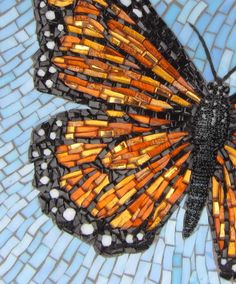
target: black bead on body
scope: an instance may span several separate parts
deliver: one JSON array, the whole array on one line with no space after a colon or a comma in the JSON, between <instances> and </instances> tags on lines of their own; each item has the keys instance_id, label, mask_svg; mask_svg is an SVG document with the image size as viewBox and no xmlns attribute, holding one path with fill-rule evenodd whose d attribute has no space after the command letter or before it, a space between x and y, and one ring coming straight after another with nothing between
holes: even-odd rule
<instances>
[{"instance_id":1,"label":"black bead on body","mask_svg":"<svg viewBox=\"0 0 236 284\"><path fill-rule=\"evenodd\" d=\"M202 210L205 205L208 195L209 185L210 179L214 173L216 168L216 158L218 150L222 148L227 138L230 120L228 99L222 89L224 88L218 86L210 91L208 95L204 97L199 105L192 122L192 142L194 147L193 152L193 157L192 172L188 197L186 203L186 211L184 219L183 237L185 238L191 235L198 223Z\"/></svg>"}]
</instances>

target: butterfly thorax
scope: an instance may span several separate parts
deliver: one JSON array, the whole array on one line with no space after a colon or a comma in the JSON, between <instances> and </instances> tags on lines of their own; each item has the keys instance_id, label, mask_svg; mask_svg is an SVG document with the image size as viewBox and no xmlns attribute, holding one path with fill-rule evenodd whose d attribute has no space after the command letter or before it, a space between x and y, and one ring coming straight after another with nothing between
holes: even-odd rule
<instances>
[{"instance_id":1,"label":"butterfly thorax","mask_svg":"<svg viewBox=\"0 0 236 284\"><path fill-rule=\"evenodd\" d=\"M192 174L187 202L187 208L184 221L183 237L187 237L192 233L198 222L203 208L208 196L208 190L210 179L214 172L216 167L216 158L218 150L223 146L228 134L230 120L228 99L223 92L216 90L213 94L213 91L203 98L197 109L192 122L192 131L193 155Z\"/></svg>"},{"instance_id":2,"label":"butterfly thorax","mask_svg":"<svg viewBox=\"0 0 236 284\"><path fill-rule=\"evenodd\" d=\"M229 121L229 105L228 98L224 96L218 92L214 94L210 94L203 98L197 109L196 113L193 118L192 127L192 131L193 145L200 150L206 147L210 150L212 147L212 150L217 151L224 143L228 133Z\"/></svg>"}]
</instances>

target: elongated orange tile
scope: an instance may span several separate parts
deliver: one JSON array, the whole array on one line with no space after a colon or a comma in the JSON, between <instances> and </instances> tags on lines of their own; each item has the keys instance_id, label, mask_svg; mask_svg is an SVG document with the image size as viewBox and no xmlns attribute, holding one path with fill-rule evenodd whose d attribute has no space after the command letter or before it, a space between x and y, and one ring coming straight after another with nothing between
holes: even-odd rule
<instances>
[{"instance_id":1,"label":"elongated orange tile","mask_svg":"<svg viewBox=\"0 0 236 284\"><path fill-rule=\"evenodd\" d=\"M73 4L74 0L48 0L48 4L53 5L59 7L65 7L70 5Z\"/></svg>"},{"instance_id":2,"label":"elongated orange tile","mask_svg":"<svg viewBox=\"0 0 236 284\"><path fill-rule=\"evenodd\" d=\"M83 14L91 14L97 16L100 14L99 8L98 10L94 5L93 5L89 3L86 1L79 1L77 5L74 10L74 12L80 14L80 13Z\"/></svg>"},{"instance_id":3,"label":"elongated orange tile","mask_svg":"<svg viewBox=\"0 0 236 284\"><path fill-rule=\"evenodd\" d=\"M108 5L107 1L105 0L91 0L95 3L97 3L101 5L102 6L107 7Z\"/></svg>"},{"instance_id":4,"label":"elongated orange tile","mask_svg":"<svg viewBox=\"0 0 236 284\"><path fill-rule=\"evenodd\" d=\"M113 11L115 15L116 15L121 19L131 24L135 24L135 22L129 17L127 13L125 13L125 11L121 9L121 8L114 4L111 4L110 6L112 11Z\"/></svg>"},{"instance_id":5,"label":"elongated orange tile","mask_svg":"<svg viewBox=\"0 0 236 284\"><path fill-rule=\"evenodd\" d=\"M82 179L83 175L84 175L93 171L95 169L90 167L91 168L89 168L82 170L75 171L65 175L61 177L60 182L60 186L67 189L68 190L72 189L74 185Z\"/></svg>"}]
</instances>

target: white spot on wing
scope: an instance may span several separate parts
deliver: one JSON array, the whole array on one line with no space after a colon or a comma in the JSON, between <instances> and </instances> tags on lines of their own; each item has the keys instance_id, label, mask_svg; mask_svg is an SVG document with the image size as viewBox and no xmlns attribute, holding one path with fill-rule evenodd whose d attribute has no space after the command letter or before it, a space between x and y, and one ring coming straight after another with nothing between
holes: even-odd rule
<instances>
[{"instance_id":1,"label":"white spot on wing","mask_svg":"<svg viewBox=\"0 0 236 284\"><path fill-rule=\"evenodd\" d=\"M40 130L39 128L38 135L41 136L45 135L45 133L44 129L41 128Z\"/></svg>"},{"instance_id":2,"label":"white spot on wing","mask_svg":"<svg viewBox=\"0 0 236 284\"><path fill-rule=\"evenodd\" d=\"M47 19L50 20L54 20L55 19L55 15L54 11L48 10L50 11L45 12L47 13L45 14Z\"/></svg>"},{"instance_id":3,"label":"white spot on wing","mask_svg":"<svg viewBox=\"0 0 236 284\"><path fill-rule=\"evenodd\" d=\"M127 7L131 5L131 0L120 0L120 1L123 5Z\"/></svg>"},{"instance_id":4,"label":"white spot on wing","mask_svg":"<svg viewBox=\"0 0 236 284\"><path fill-rule=\"evenodd\" d=\"M76 213L75 209L71 208L67 208L63 213L63 216L65 220L70 221L74 220Z\"/></svg>"},{"instance_id":5,"label":"white spot on wing","mask_svg":"<svg viewBox=\"0 0 236 284\"><path fill-rule=\"evenodd\" d=\"M137 234L137 239L141 241L142 240L144 236L143 233L142 234L141 232Z\"/></svg>"},{"instance_id":6,"label":"white spot on wing","mask_svg":"<svg viewBox=\"0 0 236 284\"><path fill-rule=\"evenodd\" d=\"M47 80L45 83L48 88L51 88L53 85L53 81L51 80Z\"/></svg>"},{"instance_id":7,"label":"white spot on wing","mask_svg":"<svg viewBox=\"0 0 236 284\"><path fill-rule=\"evenodd\" d=\"M41 167L42 171L43 170L47 169L47 163L45 162L43 162L40 167Z\"/></svg>"},{"instance_id":8,"label":"white spot on wing","mask_svg":"<svg viewBox=\"0 0 236 284\"><path fill-rule=\"evenodd\" d=\"M43 77L45 76L45 71L41 69L40 68L37 72L38 76Z\"/></svg>"},{"instance_id":9,"label":"white spot on wing","mask_svg":"<svg viewBox=\"0 0 236 284\"><path fill-rule=\"evenodd\" d=\"M133 243L133 235L129 234L126 236L126 242L129 243Z\"/></svg>"},{"instance_id":10,"label":"white spot on wing","mask_svg":"<svg viewBox=\"0 0 236 284\"><path fill-rule=\"evenodd\" d=\"M52 189L51 188L50 193L51 198L53 198L57 199L59 196L59 191L56 189Z\"/></svg>"},{"instance_id":11,"label":"white spot on wing","mask_svg":"<svg viewBox=\"0 0 236 284\"><path fill-rule=\"evenodd\" d=\"M45 185L49 183L50 179L48 178L50 177L45 176L41 177L40 182Z\"/></svg>"},{"instance_id":12,"label":"white spot on wing","mask_svg":"<svg viewBox=\"0 0 236 284\"><path fill-rule=\"evenodd\" d=\"M102 245L105 247L109 247L111 245L112 241L112 237L108 235L103 235L102 238Z\"/></svg>"},{"instance_id":13,"label":"white spot on wing","mask_svg":"<svg viewBox=\"0 0 236 284\"><path fill-rule=\"evenodd\" d=\"M52 49L50 50L54 49L55 45L55 42L53 41L49 41L48 43L47 41L46 47L47 45L48 49Z\"/></svg>"},{"instance_id":14,"label":"white spot on wing","mask_svg":"<svg viewBox=\"0 0 236 284\"><path fill-rule=\"evenodd\" d=\"M56 133L55 132L51 132L50 135L50 139L55 140L56 136Z\"/></svg>"},{"instance_id":15,"label":"white spot on wing","mask_svg":"<svg viewBox=\"0 0 236 284\"><path fill-rule=\"evenodd\" d=\"M49 156L51 154L51 150L47 148L48 149L46 149L43 151L44 155Z\"/></svg>"},{"instance_id":16,"label":"white spot on wing","mask_svg":"<svg viewBox=\"0 0 236 284\"><path fill-rule=\"evenodd\" d=\"M55 67L51 66L49 69L50 74L51 73L55 73L57 71Z\"/></svg>"},{"instance_id":17,"label":"white spot on wing","mask_svg":"<svg viewBox=\"0 0 236 284\"><path fill-rule=\"evenodd\" d=\"M87 224L82 224L81 229L81 233L84 235L90 235L94 232L94 228L93 228L92 224L85 223Z\"/></svg>"},{"instance_id":18,"label":"white spot on wing","mask_svg":"<svg viewBox=\"0 0 236 284\"><path fill-rule=\"evenodd\" d=\"M34 158L39 157L39 155L38 151L34 151L33 150L32 155Z\"/></svg>"},{"instance_id":19,"label":"white spot on wing","mask_svg":"<svg viewBox=\"0 0 236 284\"><path fill-rule=\"evenodd\" d=\"M133 12L140 18L143 16L142 11L141 11L138 9L133 9Z\"/></svg>"}]
</instances>

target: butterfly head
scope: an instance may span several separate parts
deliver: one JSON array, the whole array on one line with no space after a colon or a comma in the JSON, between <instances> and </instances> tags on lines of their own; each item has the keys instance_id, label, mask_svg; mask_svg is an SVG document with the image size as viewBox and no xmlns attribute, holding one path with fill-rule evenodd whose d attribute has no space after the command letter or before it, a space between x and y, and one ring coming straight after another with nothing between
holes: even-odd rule
<instances>
[{"instance_id":1,"label":"butterfly head","mask_svg":"<svg viewBox=\"0 0 236 284\"><path fill-rule=\"evenodd\" d=\"M230 89L229 85L227 83L220 81L216 82L218 81L212 81L214 82L209 82L207 86L209 93L211 94L223 96L225 97L229 95Z\"/></svg>"}]
</instances>

